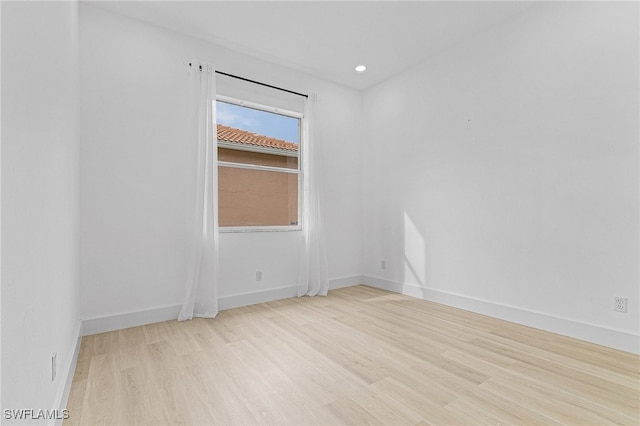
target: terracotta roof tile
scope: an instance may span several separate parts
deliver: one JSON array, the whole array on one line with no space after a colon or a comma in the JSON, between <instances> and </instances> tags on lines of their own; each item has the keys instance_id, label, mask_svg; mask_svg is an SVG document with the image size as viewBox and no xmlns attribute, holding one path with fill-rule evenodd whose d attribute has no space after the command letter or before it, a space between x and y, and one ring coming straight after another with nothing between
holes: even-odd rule
<instances>
[{"instance_id":1,"label":"terracotta roof tile","mask_svg":"<svg viewBox=\"0 0 640 426\"><path fill-rule=\"evenodd\" d=\"M248 145L291 151L298 151L298 144L270 137L265 136L234 128L219 124L217 126L217 136L218 140L223 141Z\"/></svg>"}]
</instances>

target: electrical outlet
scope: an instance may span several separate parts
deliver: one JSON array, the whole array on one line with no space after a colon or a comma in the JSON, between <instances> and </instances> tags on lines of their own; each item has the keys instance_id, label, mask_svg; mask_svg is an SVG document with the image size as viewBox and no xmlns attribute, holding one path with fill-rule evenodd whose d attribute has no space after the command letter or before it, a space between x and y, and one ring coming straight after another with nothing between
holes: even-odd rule
<instances>
[{"instance_id":1,"label":"electrical outlet","mask_svg":"<svg viewBox=\"0 0 640 426\"><path fill-rule=\"evenodd\" d=\"M256 271L256 281L262 281L262 271Z\"/></svg>"},{"instance_id":2,"label":"electrical outlet","mask_svg":"<svg viewBox=\"0 0 640 426\"><path fill-rule=\"evenodd\" d=\"M380 267L383 270L387 269L386 268L386 262L385 260L381 260Z\"/></svg>"},{"instance_id":3,"label":"electrical outlet","mask_svg":"<svg viewBox=\"0 0 640 426\"><path fill-rule=\"evenodd\" d=\"M626 313L627 311L627 303L628 299L626 298L614 296L614 311L619 312Z\"/></svg>"},{"instance_id":4,"label":"electrical outlet","mask_svg":"<svg viewBox=\"0 0 640 426\"><path fill-rule=\"evenodd\" d=\"M51 358L51 380L54 381L56 377L57 363L57 354L54 352Z\"/></svg>"}]
</instances>

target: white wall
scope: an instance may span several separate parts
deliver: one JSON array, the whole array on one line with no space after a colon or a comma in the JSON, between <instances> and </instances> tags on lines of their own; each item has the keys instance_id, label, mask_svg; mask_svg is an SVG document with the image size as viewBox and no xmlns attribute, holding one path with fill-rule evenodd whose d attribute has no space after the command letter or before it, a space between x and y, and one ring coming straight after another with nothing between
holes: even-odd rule
<instances>
[{"instance_id":1,"label":"white wall","mask_svg":"<svg viewBox=\"0 0 640 426\"><path fill-rule=\"evenodd\" d=\"M198 40L83 4L81 10L81 187L81 314L84 319L104 318L121 314L174 306L182 302L185 277L185 238L194 178L193 151L182 138L185 131L183 112L187 101L187 69L183 62L194 59L212 62L221 70L298 91L318 93L321 136L326 167L325 174L330 278L360 277L361 165L359 139L360 93L335 85ZM256 299L234 296L259 293L266 297L285 297L292 294L297 274L297 249L295 233L255 233L251 234L222 234L221 239L221 305L226 308L239 300L249 302ZM263 271L263 281L255 282L255 270Z\"/></svg>"},{"instance_id":2,"label":"white wall","mask_svg":"<svg viewBox=\"0 0 640 426\"><path fill-rule=\"evenodd\" d=\"M639 324L638 222L639 56L637 3L569 2L539 4L520 16L463 42L426 62L366 92L363 97L365 138L364 185L365 196L364 271L373 284L401 289L407 293L452 304L637 352ZM613 312L613 295L629 297L629 313ZM387 269L380 269L380 260L387 260Z\"/></svg>"},{"instance_id":3,"label":"white wall","mask_svg":"<svg viewBox=\"0 0 640 426\"><path fill-rule=\"evenodd\" d=\"M79 297L78 270L78 91L77 6L74 2L41 3L29 2L3 2L2 11L2 277L2 409L58 409L63 396L79 333L78 305ZM51 381L51 355L57 352L57 378ZM22 419L18 424L33 424Z\"/></svg>"}]
</instances>

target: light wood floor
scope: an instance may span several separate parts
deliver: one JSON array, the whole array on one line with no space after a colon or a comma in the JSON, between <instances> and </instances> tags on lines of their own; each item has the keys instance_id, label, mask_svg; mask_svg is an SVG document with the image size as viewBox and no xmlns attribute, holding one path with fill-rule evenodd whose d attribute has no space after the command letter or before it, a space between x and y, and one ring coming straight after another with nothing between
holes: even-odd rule
<instances>
[{"instance_id":1,"label":"light wood floor","mask_svg":"<svg viewBox=\"0 0 640 426\"><path fill-rule=\"evenodd\" d=\"M401 295L361 286L331 291L329 297L297 298L223 311L214 320L172 321L84 337L69 401L70 418L66 425L131 424L294 424L394 424L398 425L453 424L640 424L639 407L640 366L638 356Z\"/></svg>"}]
</instances>

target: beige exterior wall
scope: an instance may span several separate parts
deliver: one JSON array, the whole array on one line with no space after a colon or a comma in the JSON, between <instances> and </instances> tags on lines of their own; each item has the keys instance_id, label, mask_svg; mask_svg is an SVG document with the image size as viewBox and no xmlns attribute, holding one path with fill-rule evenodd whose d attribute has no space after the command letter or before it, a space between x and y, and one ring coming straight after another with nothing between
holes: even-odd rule
<instances>
[{"instance_id":1,"label":"beige exterior wall","mask_svg":"<svg viewBox=\"0 0 640 426\"><path fill-rule=\"evenodd\" d=\"M219 179L219 226L223 227L236 226L285 226L297 224L298 216L298 175L286 173L225 167L218 167ZM279 155L266 154L222 148L218 148L218 161L225 161L297 169L298 158Z\"/></svg>"}]
</instances>

